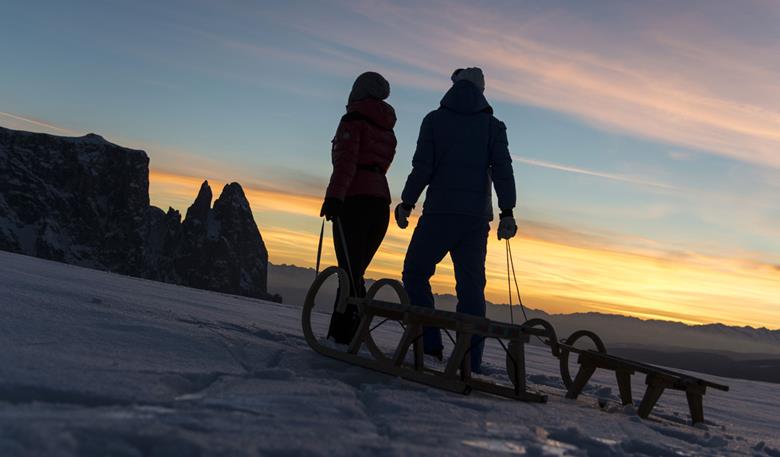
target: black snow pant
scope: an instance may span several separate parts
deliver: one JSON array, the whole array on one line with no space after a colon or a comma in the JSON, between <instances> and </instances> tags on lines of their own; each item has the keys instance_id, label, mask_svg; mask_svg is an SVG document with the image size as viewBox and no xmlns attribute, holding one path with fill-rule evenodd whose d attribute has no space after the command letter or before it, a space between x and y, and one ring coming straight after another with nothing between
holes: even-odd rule
<instances>
[{"instance_id":1,"label":"black snow pant","mask_svg":"<svg viewBox=\"0 0 780 457\"><path fill-rule=\"evenodd\" d=\"M333 225L333 237L339 267L351 274L350 287L350 296L357 297L364 297L366 293L364 274L372 259L382 242L388 227L390 214L389 203L383 198L367 196L353 196L345 199L341 215ZM359 324L359 318L357 306L349 305L344 313L336 312L335 305L328 332L328 337L341 344L349 344ZM341 224L346 245L345 251L337 224Z\"/></svg>"},{"instance_id":2,"label":"black snow pant","mask_svg":"<svg viewBox=\"0 0 780 457\"><path fill-rule=\"evenodd\" d=\"M457 312L485 318L486 308L484 292L486 284L485 264L486 260L489 225L489 219L455 214L423 214L416 226L404 261L403 282L412 304L434 309L434 298L429 280L434 274L438 263L449 253L453 263L456 281L457 303ZM433 327L424 327L423 344L425 352L431 354L442 351L443 347L440 329ZM471 367L474 372L480 373L484 339L475 335L470 349Z\"/></svg>"}]
</instances>

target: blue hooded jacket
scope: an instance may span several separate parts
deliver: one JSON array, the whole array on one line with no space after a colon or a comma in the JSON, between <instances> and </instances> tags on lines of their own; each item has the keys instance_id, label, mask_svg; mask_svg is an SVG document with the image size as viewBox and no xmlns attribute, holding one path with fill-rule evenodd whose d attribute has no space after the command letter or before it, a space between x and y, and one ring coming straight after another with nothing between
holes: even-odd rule
<instances>
[{"instance_id":1,"label":"blue hooded jacket","mask_svg":"<svg viewBox=\"0 0 780 457\"><path fill-rule=\"evenodd\" d=\"M413 169L407 179L402 195L402 202L411 205L416 204L423 190L428 186L423 213L453 213L492 219L492 205L491 178L497 194L499 209L513 209L516 203L516 191L505 125L492 115L493 111L481 91L470 81L457 81L441 100L440 108L429 113L423 120L413 160Z\"/></svg>"}]
</instances>

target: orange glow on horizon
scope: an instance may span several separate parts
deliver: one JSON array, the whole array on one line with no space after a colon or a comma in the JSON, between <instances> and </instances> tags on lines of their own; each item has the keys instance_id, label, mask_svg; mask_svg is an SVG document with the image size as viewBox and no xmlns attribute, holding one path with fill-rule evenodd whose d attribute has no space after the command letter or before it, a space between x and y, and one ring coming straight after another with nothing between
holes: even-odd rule
<instances>
[{"instance_id":1,"label":"orange glow on horizon","mask_svg":"<svg viewBox=\"0 0 780 457\"><path fill-rule=\"evenodd\" d=\"M663 252L650 252L614 245L577 242L572 233L565 234L552 228L524 230L523 221L519 221L521 235L512 241L515 264L525 305L554 313L564 313L592 311L633 316L638 318L680 321L691 324L714 323L780 328L780 268L733 258L719 258L690 254L682 256ZM314 267L320 222L319 216L320 196L295 195L274 190L243 187L256 218L264 221L261 232L273 263ZM155 203L165 202L184 212L194 199L202 179L153 170L150 174L150 198ZM391 222L385 241L375 257L366 276L400 278L403 260L412 230L401 230ZM495 238L492 230L488 248L486 297L494 303L507 303L507 289L505 246ZM454 294L454 280L451 262L447 259L438 267L432 283L435 292ZM323 265L335 264L330 234L326 232ZM224 182L209 180L216 197Z\"/></svg>"}]
</instances>

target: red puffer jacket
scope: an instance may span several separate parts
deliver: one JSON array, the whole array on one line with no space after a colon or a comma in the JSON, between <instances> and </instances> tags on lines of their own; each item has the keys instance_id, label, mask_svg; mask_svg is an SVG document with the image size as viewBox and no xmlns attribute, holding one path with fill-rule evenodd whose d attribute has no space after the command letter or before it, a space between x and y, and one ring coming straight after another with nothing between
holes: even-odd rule
<instances>
[{"instance_id":1,"label":"red puffer jacket","mask_svg":"<svg viewBox=\"0 0 780 457\"><path fill-rule=\"evenodd\" d=\"M385 175L394 157L397 142L393 130L396 120L395 112L391 106L385 102L373 99L365 99L351 103L347 107L347 114L342 117L332 144L332 156L333 170L327 190L326 196L341 199L351 196L373 196L387 199L388 203L391 199L388 185Z\"/></svg>"}]
</instances>

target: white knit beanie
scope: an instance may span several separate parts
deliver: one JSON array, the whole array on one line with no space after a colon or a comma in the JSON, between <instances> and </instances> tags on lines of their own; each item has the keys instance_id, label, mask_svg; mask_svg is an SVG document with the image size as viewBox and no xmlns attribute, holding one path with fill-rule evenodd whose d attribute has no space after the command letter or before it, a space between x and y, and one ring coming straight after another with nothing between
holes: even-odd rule
<instances>
[{"instance_id":1,"label":"white knit beanie","mask_svg":"<svg viewBox=\"0 0 780 457\"><path fill-rule=\"evenodd\" d=\"M463 80L469 81L480 89L483 93L485 88L485 83L484 76L482 70L478 67L470 67L465 69L458 69L454 71L451 77L453 83Z\"/></svg>"}]
</instances>

